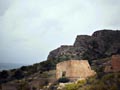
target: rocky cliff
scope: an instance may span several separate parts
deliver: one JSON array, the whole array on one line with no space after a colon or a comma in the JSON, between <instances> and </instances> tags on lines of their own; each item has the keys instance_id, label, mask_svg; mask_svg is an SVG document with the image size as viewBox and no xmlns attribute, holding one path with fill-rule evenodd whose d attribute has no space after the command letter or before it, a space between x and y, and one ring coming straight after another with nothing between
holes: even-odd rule
<instances>
[{"instance_id":1,"label":"rocky cliff","mask_svg":"<svg viewBox=\"0 0 120 90\"><path fill-rule=\"evenodd\" d=\"M101 30L94 32L91 36L87 35L79 35L77 36L75 41L73 45L70 46L64 45L50 52L48 56L47 60L55 60L59 62L60 61L72 59L87 59L91 60L105 57L111 56L111 55L120 53L120 30Z\"/></svg>"}]
</instances>

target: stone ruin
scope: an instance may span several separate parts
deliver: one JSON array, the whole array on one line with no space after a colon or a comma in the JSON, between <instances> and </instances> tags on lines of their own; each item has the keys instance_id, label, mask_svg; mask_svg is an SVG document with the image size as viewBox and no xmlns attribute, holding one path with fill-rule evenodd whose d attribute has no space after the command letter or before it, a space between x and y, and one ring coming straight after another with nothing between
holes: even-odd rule
<instances>
[{"instance_id":1,"label":"stone ruin","mask_svg":"<svg viewBox=\"0 0 120 90\"><path fill-rule=\"evenodd\" d=\"M69 61L64 61L57 64L56 67L56 78L58 79L64 77L66 77L70 79L71 80L76 80L82 78L86 78L92 76L94 76L96 73L92 70L91 69L91 68L87 60L67 60Z\"/></svg>"},{"instance_id":2,"label":"stone ruin","mask_svg":"<svg viewBox=\"0 0 120 90\"><path fill-rule=\"evenodd\" d=\"M112 56L111 60L110 65L106 66L104 72L120 72L120 55L112 55Z\"/></svg>"}]
</instances>

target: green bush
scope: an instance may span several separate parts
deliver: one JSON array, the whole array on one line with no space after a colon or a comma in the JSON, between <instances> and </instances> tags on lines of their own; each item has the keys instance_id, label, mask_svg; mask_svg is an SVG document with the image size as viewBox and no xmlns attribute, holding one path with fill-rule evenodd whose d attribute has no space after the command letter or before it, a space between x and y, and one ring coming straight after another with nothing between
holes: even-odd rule
<instances>
[{"instance_id":1,"label":"green bush","mask_svg":"<svg viewBox=\"0 0 120 90\"><path fill-rule=\"evenodd\" d=\"M65 85L65 86L64 90L78 90L78 89L86 84L86 80L80 80L76 83L74 83Z\"/></svg>"},{"instance_id":2,"label":"green bush","mask_svg":"<svg viewBox=\"0 0 120 90\"><path fill-rule=\"evenodd\" d=\"M20 82L18 88L17 86L17 90L30 90L30 88L28 82L23 80L23 81Z\"/></svg>"},{"instance_id":3,"label":"green bush","mask_svg":"<svg viewBox=\"0 0 120 90\"><path fill-rule=\"evenodd\" d=\"M79 80L77 83L79 87L85 85L86 84L86 80Z\"/></svg>"},{"instance_id":4,"label":"green bush","mask_svg":"<svg viewBox=\"0 0 120 90\"><path fill-rule=\"evenodd\" d=\"M109 89L105 86L107 85L101 84L97 84L99 85L91 85L88 90L107 90Z\"/></svg>"},{"instance_id":5,"label":"green bush","mask_svg":"<svg viewBox=\"0 0 120 90\"><path fill-rule=\"evenodd\" d=\"M20 70L25 71L29 70L28 69L28 67L26 66L22 66L20 69Z\"/></svg>"},{"instance_id":6,"label":"green bush","mask_svg":"<svg viewBox=\"0 0 120 90\"><path fill-rule=\"evenodd\" d=\"M120 81L119 83L120 77L120 73L108 73L106 74L102 76L101 75L101 79L97 78L98 79L94 78L88 78L87 83L89 85L84 88L86 89L79 89L82 90L119 90L120 86Z\"/></svg>"},{"instance_id":7,"label":"green bush","mask_svg":"<svg viewBox=\"0 0 120 90\"><path fill-rule=\"evenodd\" d=\"M58 82L65 83L71 81L67 78L65 77L61 77L63 78L58 79Z\"/></svg>"},{"instance_id":8,"label":"green bush","mask_svg":"<svg viewBox=\"0 0 120 90\"><path fill-rule=\"evenodd\" d=\"M1 72L0 73L0 78L3 79L3 78L6 79L9 75L8 71L4 70Z\"/></svg>"},{"instance_id":9,"label":"green bush","mask_svg":"<svg viewBox=\"0 0 120 90\"><path fill-rule=\"evenodd\" d=\"M96 77L96 76L91 77L87 78L87 81L85 81L89 84L96 83L97 82Z\"/></svg>"},{"instance_id":10,"label":"green bush","mask_svg":"<svg viewBox=\"0 0 120 90\"><path fill-rule=\"evenodd\" d=\"M32 87L32 90L37 90L37 88L36 87Z\"/></svg>"},{"instance_id":11,"label":"green bush","mask_svg":"<svg viewBox=\"0 0 120 90\"><path fill-rule=\"evenodd\" d=\"M75 83L71 84L67 84L64 89L65 90L77 90L79 88L78 84L73 84Z\"/></svg>"},{"instance_id":12,"label":"green bush","mask_svg":"<svg viewBox=\"0 0 120 90\"><path fill-rule=\"evenodd\" d=\"M104 81L113 80L114 76L114 74L108 74L102 77L102 78L103 83Z\"/></svg>"},{"instance_id":13,"label":"green bush","mask_svg":"<svg viewBox=\"0 0 120 90\"><path fill-rule=\"evenodd\" d=\"M16 79L20 79L24 77L24 75L23 71L22 71L18 69L18 70L15 71L13 76L12 77Z\"/></svg>"},{"instance_id":14,"label":"green bush","mask_svg":"<svg viewBox=\"0 0 120 90\"><path fill-rule=\"evenodd\" d=\"M110 88L109 90L118 90L118 88L116 84L113 84Z\"/></svg>"}]
</instances>

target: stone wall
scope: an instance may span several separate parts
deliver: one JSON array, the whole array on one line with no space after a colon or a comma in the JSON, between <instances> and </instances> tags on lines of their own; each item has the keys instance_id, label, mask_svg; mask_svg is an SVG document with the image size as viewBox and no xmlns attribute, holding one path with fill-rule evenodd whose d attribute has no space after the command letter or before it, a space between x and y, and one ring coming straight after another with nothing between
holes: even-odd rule
<instances>
[{"instance_id":1,"label":"stone wall","mask_svg":"<svg viewBox=\"0 0 120 90\"><path fill-rule=\"evenodd\" d=\"M68 60L70 61L66 61L58 63L56 67L56 78L58 79L64 76L62 76L63 74L64 73L65 73L65 77L69 77L67 78L71 79L75 78L73 79L77 78L75 79L80 78L84 78L95 75L95 73L92 69L91 71L91 68L87 60Z\"/></svg>"},{"instance_id":2,"label":"stone wall","mask_svg":"<svg viewBox=\"0 0 120 90\"><path fill-rule=\"evenodd\" d=\"M120 55L113 55L112 58L112 68L114 72L116 72L120 71Z\"/></svg>"},{"instance_id":3,"label":"stone wall","mask_svg":"<svg viewBox=\"0 0 120 90\"><path fill-rule=\"evenodd\" d=\"M120 70L120 55L112 55L111 61L109 62L111 62L109 66L108 64L105 68L104 72L119 72Z\"/></svg>"}]
</instances>

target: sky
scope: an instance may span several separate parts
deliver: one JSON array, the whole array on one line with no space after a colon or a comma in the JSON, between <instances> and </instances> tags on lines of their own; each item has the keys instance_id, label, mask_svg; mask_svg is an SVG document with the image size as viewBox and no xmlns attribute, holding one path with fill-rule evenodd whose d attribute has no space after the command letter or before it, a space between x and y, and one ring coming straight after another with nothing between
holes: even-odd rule
<instances>
[{"instance_id":1,"label":"sky","mask_svg":"<svg viewBox=\"0 0 120 90\"><path fill-rule=\"evenodd\" d=\"M104 29L112 29L116 30L120 29L120 0L0 0L0 62L5 63L14 63L31 64L35 63L40 62L47 59L47 57L50 51L59 47L62 45L72 45L74 42L77 35L88 34L86 35L91 35L94 31Z\"/></svg>"}]
</instances>

